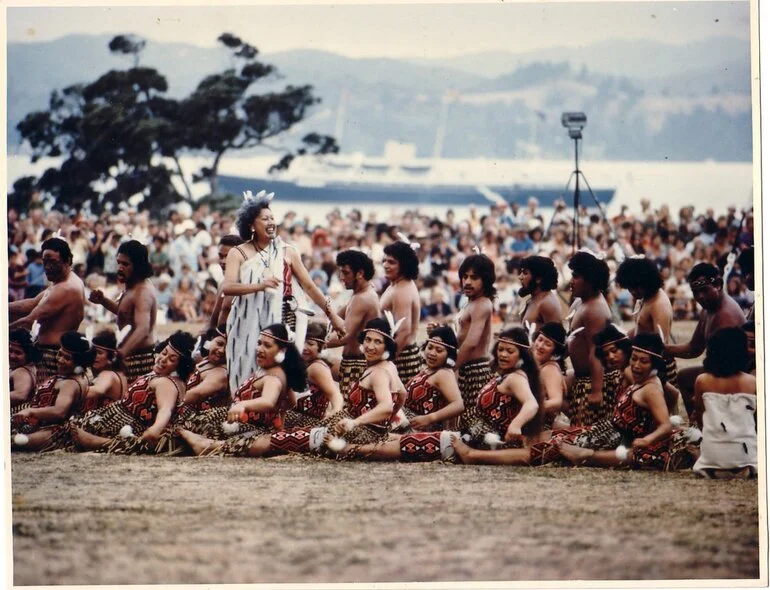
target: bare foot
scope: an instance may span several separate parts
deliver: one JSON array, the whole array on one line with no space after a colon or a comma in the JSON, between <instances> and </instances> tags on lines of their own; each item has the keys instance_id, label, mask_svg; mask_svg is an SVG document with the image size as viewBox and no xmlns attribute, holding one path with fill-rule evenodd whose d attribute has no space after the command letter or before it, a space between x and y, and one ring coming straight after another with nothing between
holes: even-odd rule
<instances>
[{"instance_id":1,"label":"bare foot","mask_svg":"<svg viewBox=\"0 0 770 590\"><path fill-rule=\"evenodd\" d=\"M451 443L460 462L463 463L469 463L470 457L472 449L459 437L452 435L451 438Z\"/></svg>"},{"instance_id":2,"label":"bare foot","mask_svg":"<svg viewBox=\"0 0 770 590\"><path fill-rule=\"evenodd\" d=\"M87 450L96 450L102 447L109 442L108 439L94 435L78 427L74 427L72 433L73 439L78 447Z\"/></svg>"},{"instance_id":3,"label":"bare foot","mask_svg":"<svg viewBox=\"0 0 770 590\"><path fill-rule=\"evenodd\" d=\"M582 465L589 458L594 454L594 451L590 449L586 449L578 446L564 443L557 443L560 454L576 466Z\"/></svg>"},{"instance_id":4,"label":"bare foot","mask_svg":"<svg viewBox=\"0 0 770 590\"><path fill-rule=\"evenodd\" d=\"M188 444L195 455L201 455L216 448L221 445L221 442L212 440L192 432L183 428L179 428L176 433Z\"/></svg>"}]
</instances>

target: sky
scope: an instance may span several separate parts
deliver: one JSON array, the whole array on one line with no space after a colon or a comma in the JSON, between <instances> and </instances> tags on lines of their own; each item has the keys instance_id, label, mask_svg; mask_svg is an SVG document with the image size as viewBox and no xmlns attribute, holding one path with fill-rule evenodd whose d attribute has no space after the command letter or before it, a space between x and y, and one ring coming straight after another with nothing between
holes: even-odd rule
<instances>
[{"instance_id":1,"label":"sky","mask_svg":"<svg viewBox=\"0 0 770 590\"><path fill-rule=\"evenodd\" d=\"M489 51L527 51L556 46L579 46L610 38L643 39L681 44L713 36L728 36L749 40L749 3L705 1L675 2L548 2L528 3L501 1L451 4L328 4L294 5L258 4L246 6L125 6L53 7L27 6L9 7L7 11L7 42L49 41L71 34L102 34L135 33L150 40L214 46L218 35L227 31L242 37L266 53L302 48L320 49L351 57L402 57L433 58Z\"/></svg>"}]
</instances>

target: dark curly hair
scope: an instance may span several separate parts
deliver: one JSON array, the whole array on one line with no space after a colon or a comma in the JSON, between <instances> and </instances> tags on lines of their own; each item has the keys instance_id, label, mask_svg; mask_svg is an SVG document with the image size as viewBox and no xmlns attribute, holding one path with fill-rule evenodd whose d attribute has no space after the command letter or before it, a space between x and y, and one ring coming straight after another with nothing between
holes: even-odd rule
<instances>
[{"instance_id":1,"label":"dark curly hair","mask_svg":"<svg viewBox=\"0 0 770 590\"><path fill-rule=\"evenodd\" d=\"M336 263L338 267L345 266L349 266L354 275L359 271L363 271L365 280L369 281L373 278L375 270L372 259L363 252L349 249L339 252L336 257Z\"/></svg>"},{"instance_id":2,"label":"dark curly hair","mask_svg":"<svg viewBox=\"0 0 770 590\"><path fill-rule=\"evenodd\" d=\"M646 258L626 258L619 266L616 273L615 281L620 287L628 290L637 289L641 289L644 293L645 298L655 295L663 285L663 280L660 271L653 261L645 257Z\"/></svg>"},{"instance_id":3,"label":"dark curly hair","mask_svg":"<svg viewBox=\"0 0 770 590\"><path fill-rule=\"evenodd\" d=\"M466 257L462 262L458 271L458 276L462 284L463 277L471 270L482 280L483 295L491 299L495 297L497 292L494 285L496 278L494 263L485 254L474 254Z\"/></svg>"},{"instance_id":4,"label":"dark curly hair","mask_svg":"<svg viewBox=\"0 0 770 590\"><path fill-rule=\"evenodd\" d=\"M717 377L728 377L747 370L749 363L747 336L743 328L735 327L727 327L719 330L707 341L705 358L703 364L705 371Z\"/></svg>"},{"instance_id":5,"label":"dark curly hair","mask_svg":"<svg viewBox=\"0 0 770 590\"><path fill-rule=\"evenodd\" d=\"M102 329L92 338L92 345L95 347L100 347L106 350L111 369L118 369L120 364L117 354L117 338L115 332L110 329Z\"/></svg>"},{"instance_id":6,"label":"dark curly hair","mask_svg":"<svg viewBox=\"0 0 770 590\"><path fill-rule=\"evenodd\" d=\"M275 341L278 347L285 353L285 357L280 364L285 374L287 381L287 386L295 392L299 392L304 391L307 387L307 375L305 365L297 348L293 344L287 343L288 339L288 333L285 325L276 323L265 328L262 330L276 337Z\"/></svg>"},{"instance_id":7,"label":"dark curly hair","mask_svg":"<svg viewBox=\"0 0 770 590\"><path fill-rule=\"evenodd\" d=\"M383 251L385 255L390 256L397 260L399 267L399 272L402 277L408 280L415 280L419 275L419 260L416 254L409 244L400 241L396 241L384 247Z\"/></svg>"},{"instance_id":8,"label":"dark curly hair","mask_svg":"<svg viewBox=\"0 0 770 590\"><path fill-rule=\"evenodd\" d=\"M72 254L67 242L63 239L54 237L45 240L41 246L41 251L50 250L59 253L61 261L66 264L71 265L72 263Z\"/></svg>"},{"instance_id":9,"label":"dark curly hair","mask_svg":"<svg viewBox=\"0 0 770 590\"><path fill-rule=\"evenodd\" d=\"M69 331L62 334L60 338L60 347L71 354L75 366L84 369L91 367L95 358L95 351L84 335L76 331Z\"/></svg>"},{"instance_id":10,"label":"dark curly hair","mask_svg":"<svg viewBox=\"0 0 770 590\"><path fill-rule=\"evenodd\" d=\"M609 283L609 268L606 262L587 252L578 251L568 262L568 266L572 272L585 280L597 292L604 293L607 291Z\"/></svg>"},{"instance_id":11,"label":"dark curly hair","mask_svg":"<svg viewBox=\"0 0 770 590\"><path fill-rule=\"evenodd\" d=\"M541 432L543 417L542 406L543 398L541 388L539 367L531 352L528 333L524 328L516 327L505 330L498 334L497 339L494 345L492 355L493 359L491 365L495 372L498 367L498 348L501 338L509 339L516 343L522 363L521 369L526 373L532 393L537 401L539 410L535 417L522 427L522 433L528 436L532 436Z\"/></svg>"},{"instance_id":12,"label":"dark curly hair","mask_svg":"<svg viewBox=\"0 0 770 590\"><path fill-rule=\"evenodd\" d=\"M190 333L183 331L177 331L155 346L155 352L159 353L169 344L180 354L178 364L176 371L180 378L186 382L194 368L194 363L192 356L193 350L196 340Z\"/></svg>"},{"instance_id":13,"label":"dark curly hair","mask_svg":"<svg viewBox=\"0 0 770 590\"><path fill-rule=\"evenodd\" d=\"M235 224L239 235L245 241L252 239L252 233L254 220L261 214L262 210L270 207L270 201L263 199L258 200L252 199L245 199L237 211Z\"/></svg>"},{"instance_id":14,"label":"dark curly hair","mask_svg":"<svg viewBox=\"0 0 770 590\"><path fill-rule=\"evenodd\" d=\"M624 352L627 360L630 358L632 344L626 333L622 331L613 323L607 322L602 330L596 333L593 338L593 342L595 346L594 355L599 361L603 367L606 367L606 355L604 350L604 346L613 342L615 346Z\"/></svg>"},{"instance_id":15,"label":"dark curly hair","mask_svg":"<svg viewBox=\"0 0 770 590\"><path fill-rule=\"evenodd\" d=\"M153 276L153 268L149 261L148 251L147 247L137 240L128 240L120 245L117 252L118 255L123 254L131 260L133 266L134 276L140 279L146 279Z\"/></svg>"},{"instance_id":16,"label":"dark curly hair","mask_svg":"<svg viewBox=\"0 0 770 590\"><path fill-rule=\"evenodd\" d=\"M530 272L535 280L540 280L539 288L543 291L548 291L556 288L558 283L558 272L553 261L549 258L535 255L524 258L521 262L520 271L526 270Z\"/></svg>"},{"instance_id":17,"label":"dark curly hair","mask_svg":"<svg viewBox=\"0 0 770 590\"><path fill-rule=\"evenodd\" d=\"M383 334L386 351L388 351L390 355L390 360L394 360L397 352L397 345L394 338L390 336L391 332L390 325L386 319L378 317L368 321L362 331L359 333L358 338L359 343L363 344L366 331L373 330Z\"/></svg>"},{"instance_id":18,"label":"dark curly hair","mask_svg":"<svg viewBox=\"0 0 770 590\"><path fill-rule=\"evenodd\" d=\"M456 361L458 347L459 349L457 338L452 328L448 326L439 326L428 333L428 339L434 339L439 340L445 344L445 348L447 351L447 358ZM427 344L427 339L422 347L424 351Z\"/></svg>"},{"instance_id":19,"label":"dark curly hair","mask_svg":"<svg viewBox=\"0 0 770 590\"><path fill-rule=\"evenodd\" d=\"M631 342L632 354L634 349L641 349L650 353L653 369L658 371L657 375L661 382L665 384L666 380L666 362L663 356L664 350L664 346L663 342L658 334L648 333L640 333L635 336Z\"/></svg>"},{"instance_id":20,"label":"dark curly hair","mask_svg":"<svg viewBox=\"0 0 770 590\"><path fill-rule=\"evenodd\" d=\"M23 328L20 328L9 331L9 343L15 343L22 349L25 355L27 364L33 364L39 362L40 356L38 349L34 344L29 330Z\"/></svg>"}]
</instances>

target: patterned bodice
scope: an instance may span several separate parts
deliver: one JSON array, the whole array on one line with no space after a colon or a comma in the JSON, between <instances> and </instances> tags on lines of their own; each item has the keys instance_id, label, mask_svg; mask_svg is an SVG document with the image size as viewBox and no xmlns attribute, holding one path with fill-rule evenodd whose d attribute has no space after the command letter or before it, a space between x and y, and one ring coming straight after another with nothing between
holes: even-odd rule
<instances>
[{"instance_id":1,"label":"patterned bodice","mask_svg":"<svg viewBox=\"0 0 770 590\"><path fill-rule=\"evenodd\" d=\"M283 391L277 404L273 410L258 412L248 412L248 423L258 426L263 426L271 428L277 427L280 422L280 409L284 396ZM263 396L260 388L259 392L256 387L257 382L266 375L262 373L255 373L245 381L235 394L233 401L236 403L243 401L258 399Z\"/></svg>"},{"instance_id":2,"label":"patterned bodice","mask_svg":"<svg viewBox=\"0 0 770 590\"><path fill-rule=\"evenodd\" d=\"M497 428L498 432L502 433L506 431L512 421L521 409L521 405L514 396L500 392L497 387L501 381L498 377L494 377L483 386L479 393L477 401L477 408L482 415Z\"/></svg>"},{"instance_id":3,"label":"patterned bodice","mask_svg":"<svg viewBox=\"0 0 770 590\"><path fill-rule=\"evenodd\" d=\"M121 402L129 413L147 425L151 425L155 420L158 409L156 396L154 390L151 390L149 386L150 381L159 376L154 373L149 373L138 378L131 384L121 399Z\"/></svg>"},{"instance_id":4,"label":"patterned bodice","mask_svg":"<svg viewBox=\"0 0 770 590\"><path fill-rule=\"evenodd\" d=\"M372 410L377 404L377 400L373 390L361 387L359 380L353 383L349 392L349 405L348 409L352 417L356 418ZM398 395L397 393L392 393L394 403L396 402ZM381 425L385 425L388 420L383 420Z\"/></svg>"},{"instance_id":5,"label":"patterned bodice","mask_svg":"<svg viewBox=\"0 0 770 590\"><path fill-rule=\"evenodd\" d=\"M59 376L55 376L45 381L40 387L35 390L31 399L31 407L40 408L51 407L55 405L59 393L56 387L57 383L64 378Z\"/></svg>"},{"instance_id":6,"label":"patterned bodice","mask_svg":"<svg viewBox=\"0 0 770 590\"><path fill-rule=\"evenodd\" d=\"M208 398L201 400L195 404L191 404L187 402L180 402L180 406L183 403L189 407L196 411L205 411L217 407L228 407L232 402L227 385L225 385L225 388L210 395ZM186 384L186 390L189 390L201 384L203 380L203 374L210 370L214 370L212 365L209 369L208 365L202 370L197 366L189 377Z\"/></svg>"},{"instance_id":7,"label":"patterned bodice","mask_svg":"<svg viewBox=\"0 0 770 590\"><path fill-rule=\"evenodd\" d=\"M323 391L315 383L309 383L309 390L310 394L297 400L296 411L313 417L320 418L324 416L328 405L328 401Z\"/></svg>"},{"instance_id":8,"label":"patterned bodice","mask_svg":"<svg viewBox=\"0 0 770 590\"><path fill-rule=\"evenodd\" d=\"M646 436L656 429L656 424L651 412L647 409L640 406L633 399L633 392L639 389L638 385L632 385L619 394L617 399L612 418L611 418L613 426L621 432L633 438L638 438Z\"/></svg>"},{"instance_id":9,"label":"patterned bodice","mask_svg":"<svg viewBox=\"0 0 770 590\"><path fill-rule=\"evenodd\" d=\"M446 399L439 389L428 382L429 377L435 373L419 372L406 384L407 398L405 406L417 415L426 415L438 411L447 405Z\"/></svg>"}]
</instances>

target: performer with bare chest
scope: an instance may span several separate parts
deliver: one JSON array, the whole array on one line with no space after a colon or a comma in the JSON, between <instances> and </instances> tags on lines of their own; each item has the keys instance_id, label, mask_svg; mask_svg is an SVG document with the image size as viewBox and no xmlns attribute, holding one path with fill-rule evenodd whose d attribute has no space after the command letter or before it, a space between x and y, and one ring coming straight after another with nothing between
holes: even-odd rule
<instances>
[{"instance_id":1,"label":"performer with bare chest","mask_svg":"<svg viewBox=\"0 0 770 590\"><path fill-rule=\"evenodd\" d=\"M20 328L30 329L36 320L40 326L37 343L41 358L37 376L38 384L56 375L57 367L56 357L59 349L61 337L64 333L77 330L84 317L85 299L85 292L83 283L77 275L71 271L72 255L68 243L59 238L51 238L42 243L42 261L46 277L51 284L34 298L9 303L9 316L12 321L9 326L9 330Z\"/></svg>"},{"instance_id":2,"label":"performer with bare chest","mask_svg":"<svg viewBox=\"0 0 770 590\"><path fill-rule=\"evenodd\" d=\"M700 317L690 341L683 344L665 346L666 352L678 358L697 358L705 351L708 340L721 328L732 327L741 327L745 321L745 316L738 303L723 291L723 282L718 268L707 263L698 263L690 272L688 278L695 300L702 308ZM692 399L695 379L705 371L702 365L685 368L679 374L679 386L688 414L691 414L694 408Z\"/></svg>"},{"instance_id":3,"label":"performer with bare chest","mask_svg":"<svg viewBox=\"0 0 770 590\"><path fill-rule=\"evenodd\" d=\"M155 364L154 331L157 309L155 290L150 280L153 273L149 262L147 248L136 240L130 240L120 245L117 255L118 268L117 273L119 283L124 283L125 289L116 301L108 300L100 290L93 290L89 298L92 303L100 304L108 310L117 315L117 322L119 329L131 325L131 330L119 346L117 353L125 368L125 374L129 384L141 376L151 372Z\"/></svg>"},{"instance_id":4,"label":"performer with bare chest","mask_svg":"<svg viewBox=\"0 0 770 590\"><path fill-rule=\"evenodd\" d=\"M381 297L380 306L383 312L388 310L393 314L395 321L404 320L396 336L397 351L394 362L402 383L406 383L419 372L422 362L419 348L416 343L419 324L421 301L415 281L419 273L419 261L410 244L400 241L387 245L384 249L383 267L385 271L385 276L390 284Z\"/></svg>"},{"instance_id":5,"label":"performer with bare chest","mask_svg":"<svg viewBox=\"0 0 770 590\"><path fill-rule=\"evenodd\" d=\"M348 401L347 395L352 384L357 382L366 368L366 360L359 347L358 336L369 321L380 315L380 302L377 293L370 282L374 275L373 261L365 253L355 250L346 250L339 253L336 258L339 277L345 288L354 292L344 308L338 311L345 323L345 337L331 337L326 343L327 348L343 347L342 358L340 366L340 391L344 400Z\"/></svg>"},{"instance_id":6,"label":"performer with bare chest","mask_svg":"<svg viewBox=\"0 0 770 590\"><path fill-rule=\"evenodd\" d=\"M464 259L458 272L464 294L468 299L468 303L458 315L458 337L459 347L456 361L458 376L458 383L465 407L474 408L479 391L493 376L488 356L492 337L491 318L493 307L492 299L497 295L494 283L496 279L494 264L489 258L481 254L474 254Z\"/></svg>"},{"instance_id":7,"label":"performer with bare chest","mask_svg":"<svg viewBox=\"0 0 770 590\"><path fill-rule=\"evenodd\" d=\"M540 330L544 324L551 322L560 323L563 318L561 302L555 291L558 279L558 274L552 259L540 256L531 256L523 259L519 272L519 279L522 285L518 292L519 296L523 297L530 295L520 319L522 324L528 323L534 325L536 330Z\"/></svg>"},{"instance_id":8,"label":"performer with bare chest","mask_svg":"<svg viewBox=\"0 0 770 590\"><path fill-rule=\"evenodd\" d=\"M594 352L594 335L603 329L606 323L611 320L611 313L604 296L609 282L609 269L606 263L588 252L580 251L571 258L568 265L572 272L570 287L575 298L567 318L571 317L570 331L572 336L568 341L569 356L574 370L574 376L568 397L568 416L573 426L588 426L608 416L614 406L614 399L617 383L611 383L604 379L604 371Z\"/></svg>"},{"instance_id":9,"label":"performer with bare chest","mask_svg":"<svg viewBox=\"0 0 770 590\"><path fill-rule=\"evenodd\" d=\"M669 342L673 320L673 309L669 298L663 289L663 280L660 272L653 261L644 257L638 258L634 257L624 260L618 268L615 280L620 287L628 290L635 299L635 326L629 333L629 338L633 338L635 334L642 333L658 334L665 344ZM669 355L666 355L666 381L676 387L678 377L675 359Z\"/></svg>"}]
</instances>

